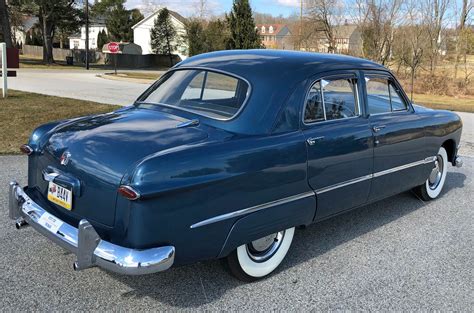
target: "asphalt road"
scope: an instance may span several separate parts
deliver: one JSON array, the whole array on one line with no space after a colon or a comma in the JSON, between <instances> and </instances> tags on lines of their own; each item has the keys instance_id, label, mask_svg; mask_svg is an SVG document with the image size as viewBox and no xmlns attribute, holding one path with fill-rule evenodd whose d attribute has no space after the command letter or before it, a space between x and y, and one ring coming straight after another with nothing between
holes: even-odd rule
<instances>
[{"instance_id":1,"label":"asphalt road","mask_svg":"<svg viewBox=\"0 0 474 313\"><path fill-rule=\"evenodd\" d=\"M83 100L88 100L103 103L121 105L131 105L136 99L149 85L146 84L134 82L105 79L97 76L106 72L102 71L94 70L87 71L83 70L49 70L27 69L20 69L18 72L18 77L9 78L8 82L9 88L17 90L40 93L48 95L64 97Z\"/></svg>"},{"instance_id":2,"label":"asphalt road","mask_svg":"<svg viewBox=\"0 0 474 313\"><path fill-rule=\"evenodd\" d=\"M407 192L367 206L296 232L293 245L281 267L270 278L251 284L241 283L228 274L217 260L175 268L162 273L139 277L126 277L105 272L96 268L78 272L71 270L74 257L29 228L18 231L7 217L7 184L12 178L26 184L26 158L21 156L1 156L0 162L0 310L132 310L171 309L228 310L286 310L290 309L345 310L414 310L471 311L474 306L474 204L474 155L472 151L472 123L466 123L463 145L464 167L460 169L450 167L443 193L437 201L424 202Z\"/></svg>"}]
</instances>

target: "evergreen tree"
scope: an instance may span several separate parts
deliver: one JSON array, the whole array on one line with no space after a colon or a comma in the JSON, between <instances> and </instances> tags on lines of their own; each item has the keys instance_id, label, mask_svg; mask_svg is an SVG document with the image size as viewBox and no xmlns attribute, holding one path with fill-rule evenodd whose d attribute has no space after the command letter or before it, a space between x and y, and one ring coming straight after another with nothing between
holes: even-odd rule
<instances>
[{"instance_id":1,"label":"evergreen tree","mask_svg":"<svg viewBox=\"0 0 474 313\"><path fill-rule=\"evenodd\" d=\"M164 8L160 10L160 12L155 20L153 29L151 31L151 46L154 53L159 54L164 54L169 56L171 66L173 65L173 61L172 52L177 49L178 34L172 23L170 14L168 8Z\"/></svg>"},{"instance_id":2,"label":"evergreen tree","mask_svg":"<svg viewBox=\"0 0 474 313\"><path fill-rule=\"evenodd\" d=\"M97 42L98 50L101 51L102 51L103 46L109 42L108 36L104 29L98 33Z\"/></svg>"},{"instance_id":3,"label":"evergreen tree","mask_svg":"<svg viewBox=\"0 0 474 313\"><path fill-rule=\"evenodd\" d=\"M104 17L106 20L106 24L108 31L108 36L110 40L117 41L133 42L133 31L131 27L143 19L143 16L138 9L127 10L125 7L125 0L103 0L92 5L91 15L98 17Z\"/></svg>"},{"instance_id":4,"label":"evergreen tree","mask_svg":"<svg viewBox=\"0 0 474 313\"><path fill-rule=\"evenodd\" d=\"M227 43L227 49L248 49L263 48L261 40L256 29L249 0L234 0L232 10L226 17L227 22L230 32L230 37Z\"/></svg>"},{"instance_id":5,"label":"evergreen tree","mask_svg":"<svg viewBox=\"0 0 474 313\"><path fill-rule=\"evenodd\" d=\"M187 36L186 38L188 42L189 52L189 56L194 56L206 52L205 47L205 35L203 26L203 22L199 20L191 20L186 26L186 30Z\"/></svg>"},{"instance_id":6,"label":"evergreen tree","mask_svg":"<svg viewBox=\"0 0 474 313\"><path fill-rule=\"evenodd\" d=\"M225 21L221 20L222 19L218 19L209 22L205 30L205 52L217 51L226 49L226 43L229 41L230 37L228 26Z\"/></svg>"}]
</instances>

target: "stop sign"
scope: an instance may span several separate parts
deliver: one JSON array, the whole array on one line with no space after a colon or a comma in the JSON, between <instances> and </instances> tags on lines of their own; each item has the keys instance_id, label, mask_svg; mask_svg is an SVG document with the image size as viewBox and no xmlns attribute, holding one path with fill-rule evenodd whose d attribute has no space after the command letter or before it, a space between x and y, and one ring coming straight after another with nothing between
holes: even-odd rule
<instances>
[{"instance_id":1,"label":"stop sign","mask_svg":"<svg viewBox=\"0 0 474 313\"><path fill-rule=\"evenodd\" d=\"M115 54L119 52L120 51L120 47L118 43L114 42L109 42L111 43L108 43L107 47L110 53Z\"/></svg>"}]
</instances>

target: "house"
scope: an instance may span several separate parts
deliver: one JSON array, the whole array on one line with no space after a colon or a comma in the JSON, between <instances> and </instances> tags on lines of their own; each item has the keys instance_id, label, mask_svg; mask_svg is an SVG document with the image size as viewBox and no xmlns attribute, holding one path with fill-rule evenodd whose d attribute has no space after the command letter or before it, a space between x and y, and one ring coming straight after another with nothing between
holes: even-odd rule
<instances>
[{"instance_id":1,"label":"house","mask_svg":"<svg viewBox=\"0 0 474 313\"><path fill-rule=\"evenodd\" d=\"M101 47L98 47L98 35L103 29L107 34L106 22L104 17L99 17L95 18L91 18L89 21L89 49L101 49ZM80 33L74 35L69 37L69 45L70 49L85 49L86 35L86 28L84 24L81 28Z\"/></svg>"},{"instance_id":2,"label":"house","mask_svg":"<svg viewBox=\"0 0 474 313\"><path fill-rule=\"evenodd\" d=\"M151 30L153 29L155 21L161 9L160 9L146 17L132 27L134 36L134 43L140 45L142 48L143 54L154 54L151 45ZM169 10L171 18L172 23L177 32L179 38L185 37L186 33L186 27L185 29L186 19L182 16L174 11ZM179 55L181 59L185 59L188 54L188 46L186 40L178 40L178 42L173 43L177 48L171 53L174 54Z\"/></svg>"},{"instance_id":3,"label":"house","mask_svg":"<svg viewBox=\"0 0 474 313\"><path fill-rule=\"evenodd\" d=\"M291 33L289 27L283 24L257 24L256 28L259 34L263 44L266 48L273 49L290 49L294 47L290 41L291 37Z\"/></svg>"},{"instance_id":4,"label":"house","mask_svg":"<svg viewBox=\"0 0 474 313\"><path fill-rule=\"evenodd\" d=\"M38 17L24 14L26 15L20 15L20 22L18 26L12 25L12 38L15 43L19 46L22 46L26 43L27 39L26 41L27 36L31 36L32 34L35 30L35 28L39 22Z\"/></svg>"},{"instance_id":5,"label":"house","mask_svg":"<svg viewBox=\"0 0 474 313\"><path fill-rule=\"evenodd\" d=\"M362 51L362 34L358 26L349 24L345 24L334 27L335 49L334 53L356 55L360 55ZM319 40L316 40L316 47L312 47L309 51L322 52L329 52L329 41L323 33L318 35Z\"/></svg>"}]
</instances>

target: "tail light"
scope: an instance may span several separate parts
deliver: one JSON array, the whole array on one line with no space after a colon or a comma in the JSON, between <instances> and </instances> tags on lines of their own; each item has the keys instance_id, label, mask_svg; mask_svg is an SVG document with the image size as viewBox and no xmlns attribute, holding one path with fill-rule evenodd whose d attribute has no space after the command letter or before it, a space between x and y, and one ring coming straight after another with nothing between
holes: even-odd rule
<instances>
[{"instance_id":1,"label":"tail light","mask_svg":"<svg viewBox=\"0 0 474 313\"><path fill-rule=\"evenodd\" d=\"M33 150L29 145L23 144L25 145L20 146L20 151L25 154L27 155L31 155L33 151Z\"/></svg>"},{"instance_id":2,"label":"tail light","mask_svg":"<svg viewBox=\"0 0 474 313\"><path fill-rule=\"evenodd\" d=\"M118 188L118 193L127 199L132 200L137 200L139 197L140 199L140 194L130 186L123 185Z\"/></svg>"}]
</instances>

